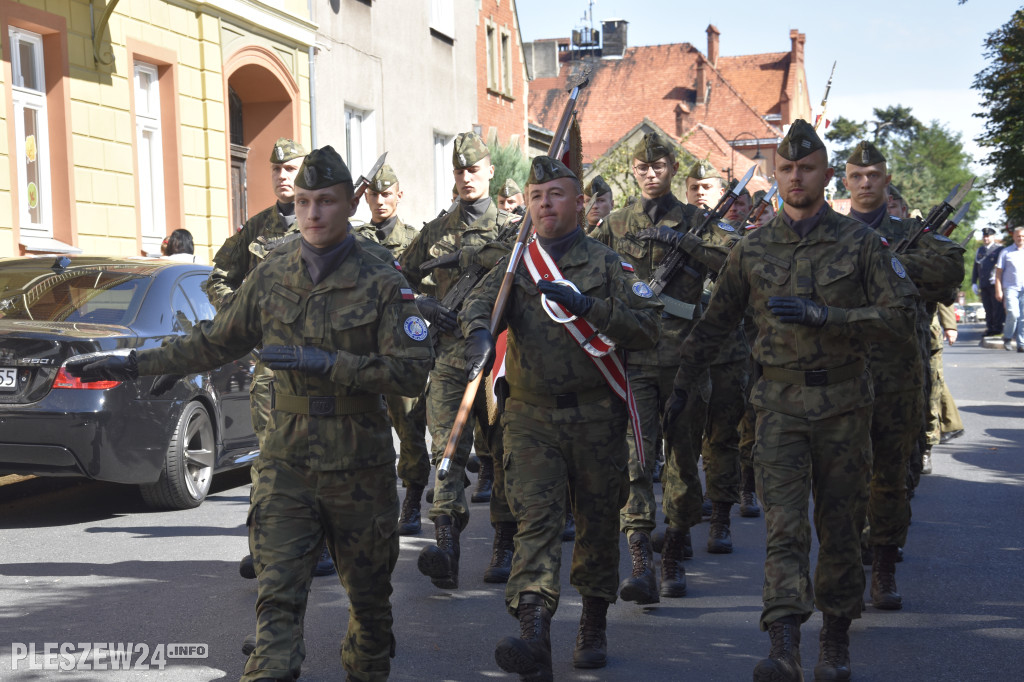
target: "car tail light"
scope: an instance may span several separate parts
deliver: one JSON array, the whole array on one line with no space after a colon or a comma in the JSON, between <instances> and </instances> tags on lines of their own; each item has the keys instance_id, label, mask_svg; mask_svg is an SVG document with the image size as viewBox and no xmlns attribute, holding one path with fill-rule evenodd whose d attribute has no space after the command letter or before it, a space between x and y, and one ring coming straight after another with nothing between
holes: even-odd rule
<instances>
[{"instance_id":1,"label":"car tail light","mask_svg":"<svg viewBox=\"0 0 1024 682\"><path fill-rule=\"evenodd\" d=\"M87 382L72 376L67 373L65 368L61 366L54 381L52 388L76 389L103 390L113 388L121 384L123 382L106 380Z\"/></svg>"}]
</instances>

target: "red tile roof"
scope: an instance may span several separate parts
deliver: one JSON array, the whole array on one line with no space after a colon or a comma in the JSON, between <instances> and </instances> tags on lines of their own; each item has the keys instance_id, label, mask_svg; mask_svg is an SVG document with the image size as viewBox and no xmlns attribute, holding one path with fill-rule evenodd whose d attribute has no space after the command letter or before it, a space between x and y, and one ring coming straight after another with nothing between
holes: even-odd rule
<instances>
[{"instance_id":1,"label":"red tile roof","mask_svg":"<svg viewBox=\"0 0 1024 682\"><path fill-rule=\"evenodd\" d=\"M782 114L780 96L787 91L787 75L790 65L792 55L788 52L728 57L718 57L717 69L752 107L763 115Z\"/></svg>"}]
</instances>

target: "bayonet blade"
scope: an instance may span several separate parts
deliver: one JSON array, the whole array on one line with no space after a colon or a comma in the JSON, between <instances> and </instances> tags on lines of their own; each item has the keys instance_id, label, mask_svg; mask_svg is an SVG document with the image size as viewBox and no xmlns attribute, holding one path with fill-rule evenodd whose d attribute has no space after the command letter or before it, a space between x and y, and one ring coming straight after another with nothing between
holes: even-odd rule
<instances>
[{"instance_id":1,"label":"bayonet blade","mask_svg":"<svg viewBox=\"0 0 1024 682\"><path fill-rule=\"evenodd\" d=\"M778 185L776 181L772 186L769 191L762 200L766 203L770 203L772 199L778 191Z\"/></svg>"},{"instance_id":2,"label":"bayonet blade","mask_svg":"<svg viewBox=\"0 0 1024 682\"><path fill-rule=\"evenodd\" d=\"M969 181L962 186L958 185L959 191L957 191L952 201L947 201L954 209L965 197L972 189L975 179L973 176Z\"/></svg>"},{"instance_id":3,"label":"bayonet blade","mask_svg":"<svg viewBox=\"0 0 1024 682\"><path fill-rule=\"evenodd\" d=\"M972 203L970 200L961 207L955 215L950 221L954 226L958 226L961 222L967 213Z\"/></svg>"},{"instance_id":4,"label":"bayonet blade","mask_svg":"<svg viewBox=\"0 0 1024 682\"><path fill-rule=\"evenodd\" d=\"M387 156L388 151L385 151L375 162L366 175L361 175L356 183L356 187L364 183L369 184L373 177L377 174L384 164Z\"/></svg>"},{"instance_id":5,"label":"bayonet blade","mask_svg":"<svg viewBox=\"0 0 1024 682\"><path fill-rule=\"evenodd\" d=\"M742 192L746 185L752 178L757 167L757 164L751 166L731 193L738 197Z\"/></svg>"}]
</instances>

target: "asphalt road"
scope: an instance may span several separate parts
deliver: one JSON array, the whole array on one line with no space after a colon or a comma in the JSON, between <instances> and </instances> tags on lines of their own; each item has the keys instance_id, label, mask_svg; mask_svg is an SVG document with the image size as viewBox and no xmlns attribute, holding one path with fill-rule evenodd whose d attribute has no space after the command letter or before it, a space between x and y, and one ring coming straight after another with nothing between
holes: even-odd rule
<instances>
[{"instance_id":1,"label":"asphalt road","mask_svg":"<svg viewBox=\"0 0 1024 682\"><path fill-rule=\"evenodd\" d=\"M237 561L246 552L245 525L249 477L244 473L219 478L215 492L198 510L157 514L146 510L132 490L103 484L33 479L0 485L0 680L139 680L198 681L239 678L244 662L239 643L252 630L255 583L238 577ZM963 326L959 343L945 351L945 369L966 428L966 436L934 450L934 474L925 478L913 503L914 522L897 578L906 606L901 612L881 612L868 607L851 631L854 680L917 682L1022 679L1018 662L1024 640L1024 540L1021 515L1024 487L1024 354L979 348L981 325ZM694 528L696 557L687 563L689 596L644 608L619 602L609 610L609 667L599 671L575 671L570 664L581 601L566 581L572 544L564 544L562 601L551 628L557 680L749 680L755 662L767 654L768 638L758 630L764 540L763 519L742 519L733 512L734 554L714 556L704 552L707 524ZM462 536L461 590L437 591L416 569L417 550L433 539L429 522L420 537L404 538L394 581L395 633L398 643L391 680L456 680L513 679L494 664L493 647L502 636L518 634L516 621L504 612L501 588L481 581L490 553L491 534L485 505L474 505L470 526ZM315 579L306 618L307 655L302 679L313 682L344 679L337 652L347 619L346 597L334 577ZM35 645L37 664L44 663L45 644L75 646L68 659L55 654L50 663L78 661L79 643L133 644L133 663L148 664L161 643L200 644L206 658L167 658L163 669L125 671L29 669L28 650ZM816 660L820 613L803 628L802 660L809 680ZM620 575L628 574L626 543L621 541Z\"/></svg>"}]
</instances>

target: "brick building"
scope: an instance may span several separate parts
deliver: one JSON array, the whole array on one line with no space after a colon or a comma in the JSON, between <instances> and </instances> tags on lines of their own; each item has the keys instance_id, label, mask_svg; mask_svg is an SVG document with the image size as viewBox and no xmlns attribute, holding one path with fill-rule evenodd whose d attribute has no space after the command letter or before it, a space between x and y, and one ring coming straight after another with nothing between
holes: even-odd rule
<instances>
[{"instance_id":1,"label":"brick building","mask_svg":"<svg viewBox=\"0 0 1024 682\"><path fill-rule=\"evenodd\" d=\"M477 27L477 124L485 140L494 135L502 146L513 142L525 150L527 135L529 86L515 0L480 0Z\"/></svg>"}]
</instances>

